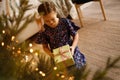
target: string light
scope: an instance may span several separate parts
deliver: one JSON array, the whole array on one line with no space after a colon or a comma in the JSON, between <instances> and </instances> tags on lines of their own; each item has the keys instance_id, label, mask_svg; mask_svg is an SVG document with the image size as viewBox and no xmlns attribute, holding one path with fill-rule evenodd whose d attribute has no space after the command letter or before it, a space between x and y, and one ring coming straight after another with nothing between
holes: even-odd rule
<instances>
[{"instance_id":1,"label":"string light","mask_svg":"<svg viewBox=\"0 0 120 80\"><path fill-rule=\"evenodd\" d=\"M32 47L33 46L32 43L29 43L29 47Z\"/></svg>"},{"instance_id":2,"label":"string light","mask_svg":"<svg viewBox=\"0 0 120 80\"><path fill-rule=\"evenodd\" d=\"M16 52L20 54L22 52L19 50Z\"/></svg>"},{"instance_id":3,"label":"string light","mask_svg":"<svg viewBox=\"0 0 120 80\"><path fill-rule=\"evenodd\" d=\"M33 60L32 62L33 66L35 63Z\"/></svg>"},{"instance_id":4,"label":"string light","mask_svg":"<svg viewBox=\"0 0 120 80\"><path fill-rule=\"evenodd\" d=\"M40 71L38 72L41 74L44 72Z\"/></svg>"},{"instance_id":5,"label":"string light","mask_svg":"<svg viewBox=\"0 0 120 80\"><path fill-rule=\"evenodd\" d=\"M61 78L65 78L65 76L63 75L61 75Z\"/></svg>"},{"instance_id":6,"label":"string light","mask_svg":"<svg viewBox=\"0 0 120 80\"><path fill-rule=\"evenodd\" d=\"M2 42L1 45L4 46L4 42Z\"/></svg>"},{"instance_id":7,"label":"string light","mask_svg":"<svg viewBox=\"0 0 120 80\"><path fill-rule=\"evenodd\" d=\"M27 55L25 57L25 61L28 62L28 58L29 59Z\"/></svg>"},{"instance_id":8,"label":"string light","mask_svg":"<svg viewBox=\"0 0 120 80\"><path fill-rule=\"evenodd\" d=\"M45 73L40 74L43 76L45 76Z\"/></svg>"},{"instance_id":9,"label":"string light","mask_svg":"<svg viewBox=\"0 0 120 80\"><path fill-rule=\"evenodd\" d=\"M34 69L37 71L40 69L36 68Z\"/></svg>"},{"instance_id":10,"label":"string light","mask_svg":"<svg viewBox=\"0 0 120 80\"><path fill-rule=\"evenodd\" d=\"M11 41L14 41L15 40L15 36L12 36L11 39Z\"/></svg>"},{"instance_id":11,"label":"string light","mask_svg":"<svg viewBox=\"0 0 120 80\"><path fill-rule=\"evenodd\" d=\"M2 33L5 34L5 30L3 30Z\"/></svg>"},{"instance_id":12,"label":"string light","mask_svg":"<svg viewBox=\"0 0 120 80\"><path fill-rule=\"evenodd\" d=\"M33 49L30 49L30 52L33 53Z\"/></svg>"},{"instance_id":13,"label":"string light","mask_svg":"<svg viewBox=\"0 0 120 80\"><path fill-rule=\"evenodd\" d=\"M38 54L39 53L35 52L35 55L38 56Z\"/></svg>"},{"instance_id":14,"label":"string light","mask_svg":"<svg viewBox=\"0 0 120 80\"><path fill-rule=\"evenodd\" d=\"M72 77L69 77L69 80L74 80L74 79L73 75Z\"/></svg>"},{"instance_id":15,"label":"string light","mask_svg":"<svg viewBox=\"0 0 120 80\"><path fill-rule=\"evenodd\" d=\"M20 41L16 40L16 44L17 43Z\"/></svg>"},{"instance_id":16,"label":"string light","mask_svg":"<svg viewBox=\"0 0 120 80\"><path fill-rule=\"evenodd\" d=\"M43 77L47 75L41 71L39 71L39 75L40 73Z\"/></svg>"},{"instance_id":17,"label":"string light","mask_svg":"<svg viewBox=\"0 0 120 80\"><path fill-rule=\"evenodd\" d=\"M16 47L12 47L13 51L15 48Z\"/></svg>"},{"instance_id":18,"label":"string light","mask_svg":"<svg viewBox=\"0 0 120 80\"><path fill-rule=\"evenodd\" d=\"M52 68L55 70L57 70L57 67Z\"/></svg>"},{"instance_id":19,"label":"string light","mask_svg":"<svg viewBox=\"0 0 120 80\"><path fill-rule=\"evenodd\" d=\"M61 76L59 75L61 74L56 74L57 77Z\"/></svg>"}]
</instances>

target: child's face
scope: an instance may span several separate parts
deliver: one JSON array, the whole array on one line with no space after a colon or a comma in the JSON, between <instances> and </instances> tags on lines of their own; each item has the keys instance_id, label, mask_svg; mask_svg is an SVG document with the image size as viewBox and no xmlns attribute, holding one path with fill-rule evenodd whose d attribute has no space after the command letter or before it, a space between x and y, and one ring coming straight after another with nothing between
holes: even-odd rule
<instances>
[{"instance_id":1,"label":"child's face","mask_svg":"<svg viewBox=\"0 0 120 80\"><path fill-rule=\"evenodd\" d=\"M53 11L52 12L44 16L43 17L45 24L46 24L52 28L54 28L58 25L59 19L58 17L57 19L57 13Z\"/></svg>"}]
</instances>

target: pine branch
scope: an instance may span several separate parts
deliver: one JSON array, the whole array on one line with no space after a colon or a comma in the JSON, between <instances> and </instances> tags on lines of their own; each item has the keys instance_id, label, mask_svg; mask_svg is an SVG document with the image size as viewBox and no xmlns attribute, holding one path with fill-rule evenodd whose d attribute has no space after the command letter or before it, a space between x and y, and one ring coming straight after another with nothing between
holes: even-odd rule
<instances>
[{"instance_id":1,"label":"pine branch","mask_svg":"<svg viewBox=\"0 0 120 80\"><path fill-rule=\"evenodd\" d=\"M100 69L95 72L93 76L93 79L91 80L111 80L109 79L113 80L109 77L106 77L106 75L110 70L110 69L114 68L115 69L120 68L120 67L117 66L119 65L115 65L120 61L120 56L118 56L118 57L111 61L111 60L110 56L107 61L106 66L103 70Z\"/></svg>"},{"instance_id":2,"label":"pine branch","mask_svg":"<svg viewBox=\"0 0 120 80\"><path fill-rule=\"evenodd\" d=\"M107 64L105 69L107 70L113 68L120 68L120 64L119 66L117 65L116 65L120 60L120 56L117 57L117 58L112 61L111 60L110 56L107 61Z\"/></svg>"}]
</instances>

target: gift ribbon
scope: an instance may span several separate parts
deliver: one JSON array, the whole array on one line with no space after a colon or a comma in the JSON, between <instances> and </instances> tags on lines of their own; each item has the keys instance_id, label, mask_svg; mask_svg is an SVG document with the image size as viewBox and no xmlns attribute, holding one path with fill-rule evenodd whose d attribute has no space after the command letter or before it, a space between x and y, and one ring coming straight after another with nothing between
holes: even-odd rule
<instances>
[{"instance_id":1,"label":"gift ribbon","mask_svg":"<svg viewBox=\"0 0 120 80\"><path fill-rule=\"evenodd\" d=\"M63 54L66 53L70 51L70 50L63 51L62 47L59 48L59 53L54 56L59 56L59 55L63 58L61 59L64 60L64 58L70 58L67 56ZM66 63L64 61L63 62L66 66Z\"/></svg>"},{"instance_id":2,"label":"gift ribbon","mask_svg":"<svg viewBox=\"0 0 120 80\"><path fill-rule=\"evenodd\" d=\"M69 58L69 57L63 54L69 52L69 50L64 51L63 52L62 47L59 48L59 53L54 56L58 56L61 55L63 59L64 58Z\"/></svg>"}]
</instances>

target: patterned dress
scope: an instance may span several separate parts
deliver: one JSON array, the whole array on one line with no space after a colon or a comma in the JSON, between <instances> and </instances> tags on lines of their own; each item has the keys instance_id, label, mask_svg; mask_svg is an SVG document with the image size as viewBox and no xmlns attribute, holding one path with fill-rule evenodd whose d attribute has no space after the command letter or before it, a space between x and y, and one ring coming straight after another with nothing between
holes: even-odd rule
<instances>
[{"instance_id":1,"label":"patterned dress","mask_svg":"<svg viewBox=\"0 0 120 80\"><path fill-rule=\"evenodd\" d=\"M49 44L49 45L51 49L51 51L54 49L62 46L68 44L71 46L73 41L71 37L72 36L74 37L76 33L80 28L81 27L76 26L74 23L69 20L64 18L60 18L59 23L56 28L50 28L49 26L45 25L44 24L45 31L43 32L39 32L36 43L40 44L41 43L45 44ZM78 48L79 47L76 47L74 53L73 57L75 62L75 66L78 68L80 68L85 65L86 62L85 59L84 55L82 54Z\"/></svg>"}]
</instances>

